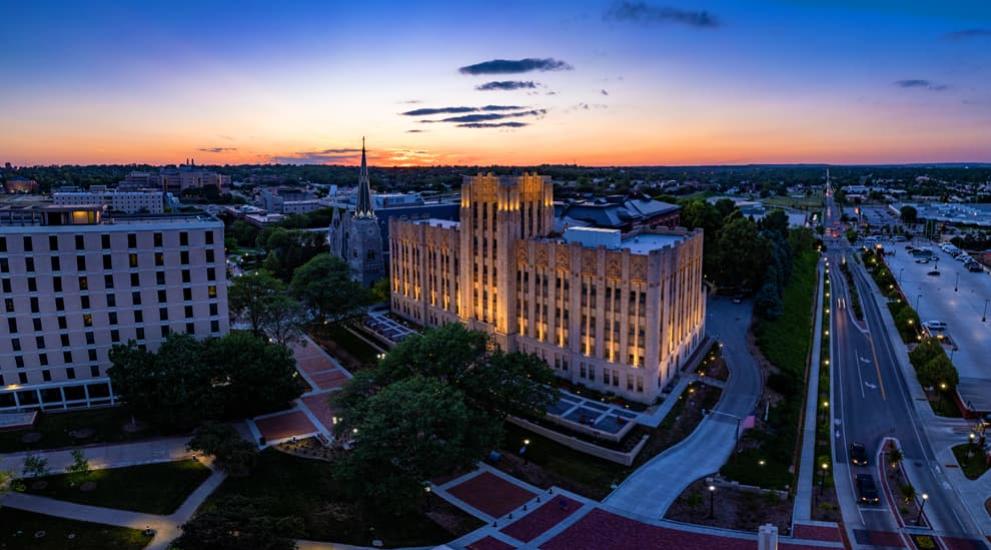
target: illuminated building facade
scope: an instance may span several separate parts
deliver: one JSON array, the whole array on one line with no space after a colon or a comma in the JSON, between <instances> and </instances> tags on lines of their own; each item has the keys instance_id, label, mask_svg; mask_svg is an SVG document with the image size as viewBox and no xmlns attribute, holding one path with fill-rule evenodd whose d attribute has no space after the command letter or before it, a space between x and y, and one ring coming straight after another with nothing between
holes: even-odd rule
<instances>
[{"instance_id":1,"label":"illuminated building facade","mask_svg":"<svg viewBox=\"0 0 991 550\"><path fill-rule=\"evenodd\" d=\"M562 235L554 234L553 186L549 178L533 174L518 176L488 175L466 177L462 186L460 221L435 220L390 220L390 252L391 306L394 313L429 327L455 321L486 332L500 348L538 354L563 378L600 391L608 391L636 401L652 402L704 339L705 299L702 281L702 232L679 229L636 229L624 234L618 230L586 227L570 228Z\"/></svg>"}]
</instances>

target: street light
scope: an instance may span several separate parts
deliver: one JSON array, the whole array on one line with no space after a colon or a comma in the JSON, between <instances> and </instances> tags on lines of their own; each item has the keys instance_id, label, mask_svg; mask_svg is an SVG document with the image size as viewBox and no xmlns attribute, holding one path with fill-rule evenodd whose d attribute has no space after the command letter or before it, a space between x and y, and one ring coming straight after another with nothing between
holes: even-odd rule
<instances>
[{"instance_id":1,"label":"street light","mask_svg":"<svg viewBox=\"0 0 991 550\"><path fill-rule=\"evenodd\" d=\"M709 519L714 518L714 496L716 488L713 484L709 484L708 488L710 496L710 504Z\"/></svg>"},{"instance_id":2,"label":"street light","mask_svg":"<svg viewBox=\"0 0 991 550\"><path fill-rule=\"evenodd\" d=\"M942 408L944 395L947 388L947 384L944 382L940 382L939 386L940 392L939 403L938 407Z\"/></svg>"},{"instance_id":3,"label":"street light","mask_svg":"<svg viewBox=\"0 0 991 550\"><path fill-rule=\"evenodd\" d=\"M829 464L825 462L821 463L821 468L820 487L819 496L821 497L823 493L825 476L826 476L826 472L829 468Z\"/></svg>"},{"instance_id":4,"label":"street light","mask_svg":"<svg viewBox=\"0 0 991 550\"><path fill-rule=\"evenodd\" d=\"M987 311L989 302L991 302L991 299L986 299L985 301L984 312L982 316L982 322L986 322L987 318Z\"/></svg>"},{"instance_id":5,"label":"street light","mask_svg":"<svg viewBox=\"0 0 991 550\"><path fill-rule=\"evenodd\" d=\"M916 521L916 525L920 525L923 512L927 501L928 501L929 497L928 493L924 493L920 496L922 497L922 501Z\"/></svg>"},{"instance_id":6,"label":"street light","mask_svg":"<svg viewBox=\"0 0 991 550\"><path fill-rule=\"evenodd\" d=\"M903 267L899 269L898 282L900 286L902 282L902 274L905 268Z\"/></svg>"},{"instance_id":7,"label":"street light","mask_svg":"<svg viewBox=\"0 0 991 550\"><path fill-rule=\"evenodd\" d=\"M969 432L969 439L968 458L972 458L974 453L974 449L976 441L977 435L973 432Z\"/></svg>"},{"instance_id":8,"label":"street light","mask_svg":"<svg viewBox=\"0 0 991 550\"><path fill-rule=\"evenodd\" d=\"M917 295L916 304L916 305L915 309L918 314L919 310L919 305L922 295L921 293Z\"/></svg>"},{"instance_id":9,"label":"street light","mask_svg":"<svg viewBox=\"0 0 991 550\"><path fill-rule=\"evenodd\" d=\"M958 271L956 274L956 279L954 291L957 292L958 292L959 275L960 275Z\"/></svg>"}]
</instances>

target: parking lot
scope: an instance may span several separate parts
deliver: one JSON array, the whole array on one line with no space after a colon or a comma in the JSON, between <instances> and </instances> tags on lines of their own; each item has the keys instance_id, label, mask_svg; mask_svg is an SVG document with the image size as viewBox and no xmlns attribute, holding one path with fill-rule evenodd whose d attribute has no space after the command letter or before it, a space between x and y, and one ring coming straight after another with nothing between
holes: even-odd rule
<instances>
[{"instance_id":1,"label":"parking lot","mask_svg":"<svg viewBox=\"0 0 991 550\"><path fill-rule=\"evenodd\" d=\"M918 302L917 310L922 321L938 320L947 322L946 333L956 345L956 349L948 349L961 378L961 394L969 393L977 386L981 388L978 393L986 393L991 382L991 319L982 320L985 314L991 315L991 276L986 272L970 272L958 261L935 245L930 246L938 263L919 264L905 248L907 243L886 243L886 250L893 246L897 253L886 258L895 278L899 278L901 287L914 308ZM927 275L938 266L939 276Z\"/></svg>"}]
</instances>

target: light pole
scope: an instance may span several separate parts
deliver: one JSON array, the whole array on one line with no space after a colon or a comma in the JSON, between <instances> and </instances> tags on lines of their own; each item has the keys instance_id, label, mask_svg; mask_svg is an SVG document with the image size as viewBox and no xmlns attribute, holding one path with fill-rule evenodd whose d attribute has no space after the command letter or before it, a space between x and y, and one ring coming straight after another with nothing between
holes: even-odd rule
<instances>
[{"instance_id":1,"label":"light pole","mask_svg":"<svg viewBox=\"0 0 991 550\"><path fill-rule=\"evenodd\" d=\"M946 391L948 385L944 382L940 382L939 386L940 392L938 408L942 409L944 395Z\"/></svg>"},{"instance_id":2,"label":"light pole","mask_svg":"<svg viewBox=\"0 0 991 550\"><path fill-rule=\"evenodd\" d=\"M991 299L986 299L985 302L984 308L984 312L982 316L982 322L986 322L987 316L987 311L989 302L991 302Z\"/></svg>"},{"instance_id":3,"label":"light pole","mask_svg":"<svg viewBox=\"0 0 991 550\"><path fill-rule=\"evenodd\" d=\"M960 275L958 271L956 274L956 278L954 291L957 292L958 292L959 275Z\"/></svg>"},{"instance_id":4,"label":"light pole","mask_svg":"<svg viewBox=\"0 0 991 550\"><path fill-rule=\"evenodd\" d=\"M902 274L905 268L903 267L899 270L898 281L899 286L901 286L902 282Z\"/></svg>"},{"instance_id":5,"label":"light pole","mask_svg":"<svg viewBox=\"0 0 991 550\"><path fill-rule=\"evenodd\" d=\"M922 500L916 521L916 525L920 525L922 516L926 503L929 499L929 495L925 493L921 494Z\"/></svg>"},{"instance_id":6,"label":"light pole","mask_svg":"<svg viewBox=\"0 0 991 550\"><path fill-rule=\"evenodd\" d=\"M830 465L824 461L821 465L821 471L819 496L821 497L823 495L825 475Z\"/></svg>"},{"instance_id":7,"label":"light pole","mask_svg":"<svg viewBox=\"0 0 991 550\"><path fill-rule=\"evenodd\" d=\"M524 439L523 444L519 451L520 455L523 459L524 464L529 464L526 456L526 452L528 447L530 443L530 439Z\"/></svg>"},{"instance_id":8,"label":"light pole","mask_svg":"<svg viewBox=\"0 0 991 550\"><path fill-rule=\"evenodd\" d=\"M969 432L969 436L968 459L973 457L976 440L977 437L975 432Z\"/></svg>"},{"instance_id":9,"label":"light pole","mask_svg":"<svg viewBox=\"0 0 991 550\"><path fill-rule=\"evenodd\" d=\"M710 504L709 519L714 518L714 496L716 488L713 484L708 485L708 489L710 496Z\"/></svg>"},{"instance_id":10,"label":"light pole","mask_svg":"<svg viewBox=\"0 0 991 550\"><path fill-rule=\"evenodd\" d=\"M915 308L917 314L919 311L919 306L922 295L921 293L917 295L916 303L916 307Z\"/></svg>"}]
</instances>

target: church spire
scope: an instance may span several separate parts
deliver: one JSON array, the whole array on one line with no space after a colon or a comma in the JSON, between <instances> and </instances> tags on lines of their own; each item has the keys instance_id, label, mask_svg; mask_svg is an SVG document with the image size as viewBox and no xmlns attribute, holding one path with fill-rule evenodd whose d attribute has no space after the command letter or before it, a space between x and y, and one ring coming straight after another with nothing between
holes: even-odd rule
<instances>
[{"instance_id":1,"label":"church spire","mask_svg":"<svg viewBox=\"0 0 991 550\"><path fill-rule=\"evenodd\" d=\"M367 165L365 143L365 139L363 136L361 163L359 178L359 184L357 201L355 211L355 217L375 218L375 215L372 206L370 186Z\"/></svg>"}]
</instances>

